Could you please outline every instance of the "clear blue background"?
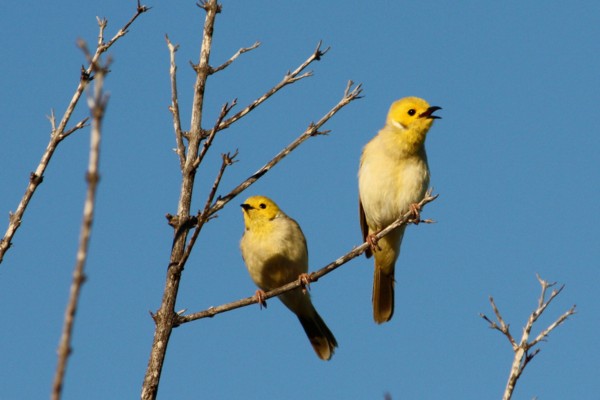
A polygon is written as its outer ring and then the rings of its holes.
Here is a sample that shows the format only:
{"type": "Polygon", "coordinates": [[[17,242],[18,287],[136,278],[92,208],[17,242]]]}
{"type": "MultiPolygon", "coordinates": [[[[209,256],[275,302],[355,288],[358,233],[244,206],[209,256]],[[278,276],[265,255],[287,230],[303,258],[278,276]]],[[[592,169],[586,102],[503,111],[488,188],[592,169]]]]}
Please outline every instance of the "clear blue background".
{"type": "MultiPolygon", "coordinates": [[[[332,49],[321,61],[311,66],[315,76],[289,87],[217,138],[212,153],[199,170],[193,209],[200,209],[220,164],[220,153],[239,150],[239,162],[228,169],[218,194],[226,194],[339,101],[348,80],[364,83],[364,98],[349,105],[325,126],[332,134],[311,139],[232,203],[207,225],[184,272],[177,308],[193,312],[252,295],[255,290],[238,252],[243,223],[238,205],[249,195],[268,194],[303,227],[309,243],[311,270],[320,268],[360,243],[357,209],[356,171],[361,148],[383,125],[390,102],[408,95],[420,96],[443,109],[427,140],[433,188],[441,196],[422,213],[439,223],[408,228],[397,270],[396,314],[390,323],[376,327],[371,316],[372,261],[360,257],[312,286],[313,301],[341,344],[331,362],[318,361],[294,316],[274,299],[266,311],[253,306],[182,326],[173,332],[160,385],[159,399],[211,398],[377,399],[390,392],[394,399],[500,399],[513,356],[508,340],[488,328],[478,313],[492,314],[487,297],[492,294],[516,337],[536,304],[540,289],[534,273],[567,286],[533,331],[537,333],[575,303],[579,313],[552,334],[518,383],[515,399],[596,399],[600,397],[599,298],[599,201],[600,5],[597,1],[559,2],[447,2],[367,1],[225,2],[215,28],[211,65],[220,65],[239,49],[260,40],[261,48],[243,55],[227,69],[209,79],[204,126],[211,127],[222,104],[238,97],[239,109],[266,91],[309,56],[320,39],[332,49]]],[[[114,61],[106,84],[110,100],[104,124],[96,218],[64,391],[64,399],[138,398],[155,329],[148,312],[159,308],[173,234],[163,215],[176,212],[180,179],[170,112],[169,57],[164,35],[181,46],[178,53],[180,102],[184,127],[188,129],[194,76],[188,62],[198,60],[204,14],[192,1],[156,2],[109,53],[114,61]]],[[[48,398],[79,235],[89,144],[89,129],[75,133],[61,144],[0,267],[0,399],[48,398]]],[[[6,2],[0,15],[0,88],[0,208],[3,234],[9,211],[15,209],[48,141],[50,126],[45,116],[54,108],[59,119],[74,92],[84,58],[74,42],[81,37],[93,46],[97,36],[96,16],[107,17],[109,38],[134,14],[135,1],[69,1],[54,2],[6,2]]],[[[90,113],[82,100],[70,124],[90,113]]]]}

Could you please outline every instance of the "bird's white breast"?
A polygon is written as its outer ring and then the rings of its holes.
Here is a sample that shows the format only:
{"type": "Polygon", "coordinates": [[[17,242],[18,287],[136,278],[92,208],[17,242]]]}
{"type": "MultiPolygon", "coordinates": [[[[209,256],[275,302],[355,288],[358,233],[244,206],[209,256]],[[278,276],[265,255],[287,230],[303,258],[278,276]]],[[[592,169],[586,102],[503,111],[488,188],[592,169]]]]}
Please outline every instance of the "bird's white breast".
{"type": "Polygon", "coordinates": [[[376,137],[365,149],[359,174],[359,188],[360,198],[367,220],[367,224],[374,230],[382,229],[408,211],[409,205],[420,201],[423,197],[429,184],[429,171],[426,158],[415,155],[406,157],[399,154],[395,151],[385,147],[388,143],[376,137]]]}

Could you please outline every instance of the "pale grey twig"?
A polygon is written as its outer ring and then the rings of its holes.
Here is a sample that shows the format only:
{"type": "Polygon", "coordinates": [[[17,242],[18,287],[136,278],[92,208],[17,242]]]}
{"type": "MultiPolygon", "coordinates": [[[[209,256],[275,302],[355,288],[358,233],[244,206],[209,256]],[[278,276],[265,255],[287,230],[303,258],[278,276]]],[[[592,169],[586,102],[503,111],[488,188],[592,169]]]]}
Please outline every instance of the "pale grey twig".
{"type": "Polygon", "coordinates": [[[359,98],[362,92],[362,88],[360,84],[351,89],[353,82],[349,81],[345,90],[344,95],[340,101],[316,123],[311,123],[303,133],[291,143],[282,150],[268,162],[256,172],[229,192],[229,193],[222,197],[219,197],[209,211],[209,217],[221,209],[230,201],[255,182],[296,148],[309,138],[318,135],[327,133],[329,131],[318,131],[322,126],[341,109],[353,101],[359,98]]]}
{"type": "Polygon", "coordinates": [[[32,197],[43,180],[44,174],[53,155],[61,141],[67,137],[72,133],[84,127],[87,119],[80,121],[73,127],[67,130],[67,126],[84,90],[87,85],[93,78],[92,72],[93,66],[97,64],[102,53],[106,52],[115,42],[126,34],[129,27],[141,14],[149,10],[149,7],[141,6],[138,0],[138,4],[136,12],[132,18],[117,33],[108,43],[103,43],[104,30],[108,21],[98,19],[99,27],[98,45],[93,55],[90,59],[87,68],[82,67],[79,83],[57,127],[53,110],[50,118],[52,129],[49,142],[35,171],[30,174],[30,178],[24,194],[14,213],[9,213],[9,223],[6,231],[3,237],[0,241],[0,263],[2,263],[5,254],[12,244],[12,240],[22,222],[23,216],[32,197]]]}
{"type": "Polygon", "coordinates": [[[529,341],[532,328],[534,324],[546,309],[553,299],[558,296],[564,287],[564,285],[553,291],[547,299],[546,293],[548,289],[556,285],[556,283],[549,283],[536,274],[538,280],[542,288],[537,307],[530,315],[524,328],[522,336],[518,343],[509,332],[508,326],[504,321],[491,296],[490,301],[498,322],[496,323],[483,314],[479,314],[490,326],[490,328],[500,331],[510,342],[515,354],[503,396],[503,400],[510,400],[512,396],[517,382],[529,362],[540,352],[540,348],[534,349],[537,344],[548,336],[550,332],[567,320],[568,317],[574,314],[576,306],[574,305],[554,322],[540,333],[535,339],[529,341]]]}
{"type": "Polygon", "coordinates": [[[90,99],[90,108],[92,116],[92,123],[90,143],[89,163],[86,178],[88,184],[84,208],[79,244],[68,303],[65,312],[63,328],[58,350],[58,361],[53,384],[52,399],[57,400],[61,398],[68,359],[71,352],[71,340],[80,292],[85,279],[84,269],[87,259],[92,226],[94,218],[96,194],[99,180],[99,159],[101,136],[101,127],[108,99],[103,91],[104,77],[108,69],[108,64],[101,66],[94,63],[92,70],[95,74],[93,95],[90,99]]]}

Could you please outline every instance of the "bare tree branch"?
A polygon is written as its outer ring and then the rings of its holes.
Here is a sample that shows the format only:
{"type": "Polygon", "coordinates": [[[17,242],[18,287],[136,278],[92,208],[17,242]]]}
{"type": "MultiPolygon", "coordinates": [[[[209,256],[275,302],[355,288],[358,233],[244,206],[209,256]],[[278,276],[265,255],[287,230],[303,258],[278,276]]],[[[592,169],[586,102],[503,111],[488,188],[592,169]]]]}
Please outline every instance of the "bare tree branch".
{"type": "Polygon", "coordinates": [[[87,122],[89,119],[89,117],[86,117],[80,121],[74,126],[70,129],[60,135],[60,140],[62,140],[66,137],[74,132],[87,126],[87,122]]]}
{"type": "MultiPolygon", "coordinates": [[[[186,315],[178,315],[176,323],[176,326],[203,318],[212,317],[218,314],[253,304],[258,303],[256,296],[252,296],[239,300],[215,307],[211,307],[206,310],[186,315]]],[[[324,276],[362,254],[369,246],[369,242],[364,242],[337,259],[318,270],[308,275],[309,282],[315,282],[320,278],[324,276]]],[[[381,239],[395,229],[402,225],[405,225],[411,222],[414,215],[412,211],[410,211],[376,234],[377,239],[381,239]]],[[[264,299],[268,299],[282,294],[297,288],[303,286],[304,282],[299,279],[265,293],[264,299]]],[[[422,207],[436,199],[439,195],[432,196],[430,190],[421,201],[418,206],[422,207]]],[[[431,223],[430,219],[419,222],[431,223]]]]}
{"type": "Polygon", "coordinates": [[[555,297],[562,291],[564,285],[557,290],[553,290],[549,297],[546,298],[547,289],[552,287],[557,283],[549,283],[536,274],[538,280],[542,288],[537,307],[530,315],[524,328],[520,342],[517,343],[510,333],[499,311],[494,302],[491,296],[490,301],[498,322],[496,323],[483,314],[479,314],[490,326],[490,328],[500,331],[503,335],[507,337],[511,344],[515,353],[509,376],[503,397],[503,400],[510,400],[517,382],[529,362],[539,353],[541,349],[533,349],[538,343],[546,338],[550,332],[563,323],[567,318],[575,313],[575,305],[562,315],[553,323],[545,329],[533,340],[529,341],[532,328],[535,323],[555,297]]]}
{"type": "Polygon", "coordinates": [[[211,218],[208,214],[208,211],[216,194],[218,188],[226,168],[236,162],[235,158],[239,152],[236,151],[232,156],[230,153],[222,154],[222,164],[206,201],[203,211],[198,213],[195,229],[190,240],[187,245],[186,250],[180,262],[180,268],[183,268],[189,257],[204,224],[211,218]]]}
{"type": "Polygon", "coordinates": [[[50,117],[52,129],[50,140],[35,171],[30,174],[30,178],[24,194],[15,212],[10,214],[9,223],[6,231],[3,237],[0,241],[0,263],[1,263],[7,250],[11,247],[13,237],[20,226],[26,209],[37,188],[43,180],[44,173],[53,155],[61,141],[72,133],[85,125],[86,120],[78,122],[73,128],[66,130],[66,127],[83,92],[89,81],[93,78],[92,74],[93,66],[98,63],[100,55],[106,51],[120,38],[126,34],[129,27],[141,14],[149,10],[149,8],[140,5],[138,0],[137,10],[135,14],[115,36],[107,44],[101,44],[104,36],[104,30],[106,26],[106,20],[98,20],[100,29],[98,43],[99,43],[94,54],[89,61],[87,69],[83,67],[78,85],[72,98],[66,109],[66,110],[57,128],[55,121],[54,112],[50,117]]]}
{"type": "Polygon", "coordinates": [[[182,272],[185,265],[180,261],[185,257],[191,203],[197,167],[196,162],[201,141],[204,135],[202,127],[202,120],[205,88],[210,69],[209,61],[210,57],[215,19],[221,8],[216,0],[210,0],[197,5],[206,11],[203,33],[202,42],[198,64],[193,67],[196,72],[196,79],[192,104],[192,114],[188,139],[188,147],[182,167],[182,180],[178,205],[176,222],[174,226],[175,232],[163,295],[159,311],[153,316],[155,323],[155,332],[147,368],[142,387],[141,398],[145,400],[156,398],[163,365],[176,314],[174,310],[182,272]]]}
{"type": "Polygon", "coordinates": [[[183,142],[183,133],[181,128],[181,124],[179,107],[177,85],[176,77],[177,67],[175,58],[175,54],[179,47],[179,45],[173,45],[170,41],[167,35],[165,35],[170,55],[170,78],[171,84],[172,102],[169,108],[173,116],[174,129],[177,147],[176,150],[180,160],[180,168],[183,170],[185,163],[186,154],[185,153],[185,146],[183,142]]]}
{"type": "Polygon", "coordinates": [[[84,268],[87,260],[88,250],[94,216],[97,186],[99,181],[99,158],[101,135],[101,127],[108,99],[103,91],[104,77],[108,70],[109,62],[104,66],[93,63],[93,70],[95,74],[93,97],[89,100],[92,117],[92,127],[91,131],[89,163],[86,178],[88,185],[84,207],[82,224],[79,244],[70,292],[69,300],[66,308],[63,329],[58,350],[58,362],[53,383],[52,399],[57,400],[61,398],[68,358],[71,352],[71,341],[74,324],[81,288],[85,280],[84,268]]]}
{"type": "MultiPolygon", "coordinates": [[[[293,72],[289,73],[283,81],[243,110],[226,120],[224,119],[235,105],[235,100],[230,104],[224,105],[217,121],[211,130],[203,129],[202,124],[204,97],[207,78],[217,70],[225,68],[243,52],[251,48],[243,49],[230,60],[215,70],[209,64],[216,16],[222,9],[216,0],[206,0],[197,5],[206,11],[200,55],[198,63],[192,65],[196,75],[192,105],[192,112],[189,132],[183,132],[177,119],[177,99],[174,75],[174,53],[176,48],[167,42],[170,50],[172,65],[171,71],[172,93],[171,111],[174,115],[174,124],[182,174],[180,194],[176,216],[167,215],[170,224],[174,229],[174,237],[161,304],[156,314],[152,314],[155,324],[154,338],[141,393],[142,399],[155,399],[171,332],[179,316],[174,310],[182,274],[194,244],[204,223],[212,218],[215,212],[244,188],[236,188],[235,194],[230,194],[226,201],[218,200],[214,202],[214,197],[226,167],[233,162],[233,156],[224,156],[222,166],[214,182],[203,211],[194,217],[190,215],[191,203],[197,169],[210,148],[217,132],[226,128],[256,107],[283,87],[311,74],[309,73],[300,74],[309,64],[318,59],[325,53],[318,46],[312,56],[293,72]],[[191,229],[195,229],[189,242],[188,235],[191,229]],[[187,139],[187,149],[184,142],[183,138],[187,139]],[[200,149],[203,140],[205,145],[200,149]]],[[[344,99],[316,124],[311,124],[304,137],[284,150],[278,157],[245,183],[246,188],[308,137],[325,133],[318,129],[340,109],[358,97],[360,90],[360,85],[353,90],[347,89],[344,99]]]]}
{"type": "Polygon", "coordinates": [[[298,67],[292,72],[288,72],[283,79],[283,80],[276,85],[260,97],[255,100],[242,110],[220,124],[219,130],[223,130],[228,128],[232,124],[246,115],[284,87],[301,79],[311,76],[313,72],[308,72],[302,75],[299,74],[308,67],[312,62],[320,60],[322,56],[326,54],[329,50],[329,47],[323,51],[320,49],[322,42],[320,41],[312,54],[298,67]]]}
{"type": "Polygon", "coordinates": [[[229,66],[232,63],[242,54],[249,51],[253,50],[260,46],[260,42],[257,41],[251,46],[239,49],[230,59],[223,64],[218,67],[212,69],[211,72],[213,74],[222,70],[229,66]]]}
{"type": "Polygon", "coordinates": [[[480,316],[490,324],[490,328],[495,329],[499,331],[504,334],[504,335],[515,349],[518,346],[515,340],[511,334],[509,330],[509,325],[505,323],[498,309],[492,296],[490,296],[489,299],[490,302],[495,315],[498,322],[498,324],[490,319],[485,315],[480,313],[480,316]]]}
{"type": "Polygon", "coordinates": [[[223,105],[219,116],[214,126],[208,135],[208,136],[199,155],[193,165],[197,168],[199,166],[210,147],[218,130],[219,125],[226,116],[237,103],[238,102],[234,99],[231,104],[231,105],[227,103],[223,105]]]}
{"type": "Polygon", "coordinates": [[[325,133],[319,130],[324,124],[340,110],[351,102],[359,98],[362,91],[361,84],[350,90],[354,82],[350,81],[345,91],[343,98],[327,113],[316,123],[311,123],[307,129],[296,139],[256,172],[223,197],[220,197],[210,209],[209,215],[212,215],[224,207],[226,204],[251,185],[291,152],[309,138],[313,136],[325,133]]]}
{"type": "Polygon", "coordinates": [[[544,340],[548,337],[550,332],[567,320],[568,317],[576,313],[576,307],[574,304],[571,308],[562,315],[554,322],[545,329],[530,343],[530,347],[537,345],[540,341],[544,340]]]}
{"type": "MultiPolygon", "coordinates": [[[[137,3],[136,13],[133,16],[114,36],[109,42],[103,44],[103,40],[99,40],[99,44],[98,49],[99,52],[98,57],[102,53],[106,51],[119,39],[124,36],[129,32],[129,28],[139,16],[148,11],[153,7],[148,7],[140,4],[140,0],[138,0],[137,3]]],[[[99,59],[96,57],[93,58],[97,61],[99,59]]]]}
{"type": "MultiPolygon", "coordinates": [[[[237,154],[237,150],[227,164],[226,161],[230,155],[225,156],[220,172],[212,188],[208,199],[203,211],[198,214],[194,233],[179,264],[179,268],[183,269],[204,223],[211,219],[215,214],[219,210],[225,205],[267,172],[288,154],[309,138],[318,135],[326,133],[317,130],[342,108],[353,100],[360,98],[361,89],[359,85],[350,91],[350,87],[354,84],[350,81],[344,93],[344,98],[331,110],[321,118],[317,124],[311,123],[309,127],[296,140],[286,147],[257,172],[238,186],[224,198],[219,198],[215,204],[211,204],[213,200],[225,167],[233,163],[233,159],[237,154]]],[[[222,108],[221,112],[216,124],[210,132],[208,139],[205,143],[196,165],[200,163],[202,157],[208,149],[221,121],[227,113],[234,105],[229,106],[226,103],[222,108]]],[[[183,234],[182,230],[187,228],[182,224],[179,225],[175,224],[178,228],[176,238],[183,234]]],[[[168,218],[173,221],[175,220],[169,214],[168,218]]]]}

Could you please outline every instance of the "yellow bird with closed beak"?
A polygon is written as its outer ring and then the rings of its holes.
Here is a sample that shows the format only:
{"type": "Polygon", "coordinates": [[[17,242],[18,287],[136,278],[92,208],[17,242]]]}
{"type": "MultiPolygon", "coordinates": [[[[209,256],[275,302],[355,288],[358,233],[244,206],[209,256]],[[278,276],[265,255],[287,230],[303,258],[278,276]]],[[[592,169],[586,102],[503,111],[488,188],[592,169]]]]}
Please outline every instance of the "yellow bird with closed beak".
{"type": "MultiPolygon", "coordinates": [[[[260,288],[256,294],[260,304],[264,303],[264,292],[277,288],[298,279],[308,271],[308,251],[305,237],[298,223],[287,215],[269,198],[262,196],[254,196],[249,198],[241,205],[245,224],[245,230],[240,243],[241,253],[250,275],[255,284],[260,288]]],[[[278,296],[285,306],[295,314],[300,322],[317,356],[323,360],[329,360],[333,354],[337,344],[336,339],[312,304],[309,293],[301,288],[297,288],[278,296]]]]}

